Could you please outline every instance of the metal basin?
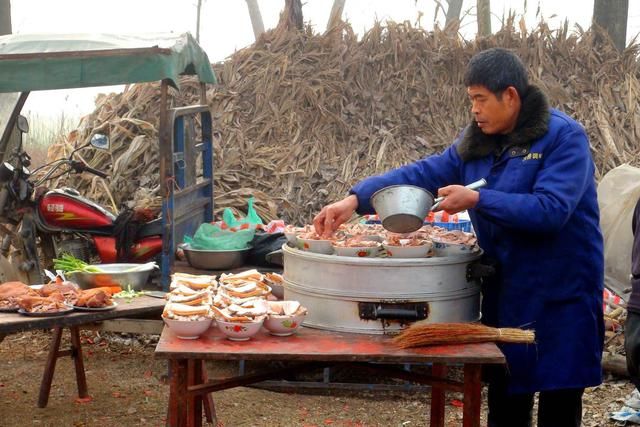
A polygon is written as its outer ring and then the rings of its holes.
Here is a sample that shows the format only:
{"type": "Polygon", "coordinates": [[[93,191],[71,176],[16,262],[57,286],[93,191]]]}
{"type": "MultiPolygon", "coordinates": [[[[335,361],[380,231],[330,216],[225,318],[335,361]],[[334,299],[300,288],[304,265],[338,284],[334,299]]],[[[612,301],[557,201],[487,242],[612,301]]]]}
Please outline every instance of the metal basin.
{"type": "Polygon", "coordinates": [[[242,266],[251,248],[231,250],[201,250],[191,249],[188,245],[183,247],[183,249],[189,265],[195,268],[207,270],[217,270],[230,269],[242,266]]]}
{"type": "Polygon", "coordinates": [[[371,196],[371,203],[380,218],[382,225],[386,230],[397,233],[409,233],[418,230],[423,224],[425,218],[434,202],[434,198],[432,194],[426,190],[417,186],[403,185],[394,185],[382,189],[378,191],[371,196]]]}
{"type": "Polygon", "coordinates": [[[144,286],[147,282],[150,274],[155,267],[150,265],[142,270],[129,271],[140,266],[140,264],[128,263],[116,263],[114,264],[98,264],[97,267],[104,271],[104,273],[93,273],[79,272],[68,274],[68,278],[72,281],[78,284],[81,289],[89,289],[97,287],[119,285],[125,290],[129,289],[138,291],[142,290],[144,286]]]}

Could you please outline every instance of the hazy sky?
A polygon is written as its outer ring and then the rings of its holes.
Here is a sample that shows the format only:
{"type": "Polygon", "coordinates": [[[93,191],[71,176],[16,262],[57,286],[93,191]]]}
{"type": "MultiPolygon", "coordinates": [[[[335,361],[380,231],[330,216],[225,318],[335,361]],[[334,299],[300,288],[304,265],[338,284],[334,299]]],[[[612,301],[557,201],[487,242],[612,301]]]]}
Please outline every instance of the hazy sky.
{"type": "MultiPolygon", "coordinates": [[[[60,33],[83,32],[129,33],[148,32],[196,32],[196,0],[11,0],[13,33],[55,32],[60,33]]],[[[245,0],[202,0],[200,42],[212,62],[219,61],[253,42],[253,34],[245,0]]],[[[434,0],[347,0],[343,17],[349,20],[359,35],[376,20],[415,21],[421,12],[421,26],[432,30],[435,22],[444,23],[444,14],[441,9],[436,16],[437,4],[434,0]]],[[[500,19],[511,9],[524,16],[528,26],[535,26],[542,16],[555,29],[566,17],[571,25],[577,24],[586,29],[590,24],[594,0],[491,0],[494,30],[500,27],[500,19]],[[540,15],[535,17],[539,7],[540,15]]],[[[41,113],[64,105],[69,114],[92,112],[94,88],[72,91],[40,92],[32,94],[26,108],[41,113]]],[[[324,31],[333,0],[303,0],[303,13],[305,21],[310,22],[318,32],[324,31]]],[[[276,24],[285,0],[258,0],[265,28],[273,28],[276,24]]],[[[464,17],[461,31],[470,39],[475,31],[475,0],[464,0],[462,9],[464,17]]],[[[629,6],[628,39],[633,38],[640,30],[640,1],[631,0],[629,6]]]]}

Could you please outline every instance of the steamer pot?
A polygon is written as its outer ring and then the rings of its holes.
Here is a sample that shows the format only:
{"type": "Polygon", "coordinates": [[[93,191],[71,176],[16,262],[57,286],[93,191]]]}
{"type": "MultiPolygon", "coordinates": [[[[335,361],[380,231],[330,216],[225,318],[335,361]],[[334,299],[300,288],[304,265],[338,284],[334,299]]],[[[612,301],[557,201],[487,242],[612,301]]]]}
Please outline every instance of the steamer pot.
{"type": "Polygon", "coordinates": [[[306,252],[284,245],[284,297],[288,300],[299,300],[308,310],[304,326],[346,332],[381,334],[396,333],[414,321],[423,320],[430,322],[476,322],[480,316],[480,285],[473,268],[481,257],[481,251],[453,257],[412,258],[361,258],[343,257],[306,252]]]}

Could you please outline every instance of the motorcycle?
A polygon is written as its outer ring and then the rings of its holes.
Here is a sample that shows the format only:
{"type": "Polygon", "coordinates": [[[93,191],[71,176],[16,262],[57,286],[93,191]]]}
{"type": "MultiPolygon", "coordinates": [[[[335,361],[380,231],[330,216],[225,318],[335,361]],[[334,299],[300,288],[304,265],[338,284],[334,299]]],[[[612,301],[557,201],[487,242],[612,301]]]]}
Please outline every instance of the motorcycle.
{"type": "Polygon", "coordinates": [[[30,172],[31,158],[23,149],[23,137],[29,130],[28,120],[20,115],[17,121],[18,141],[11,155],[0,166],[0,283],[12,280],[19,280],[28,284],[43,283],[44,268],[51,268],[54,259],[65,252],[87,262],[97,256],[101,263],[128,262],[142,263],[152,259],[162,251],[162,236],[161,219],[149,220],[138,216],[132,210],[124,210],[117,216],[98,204],[80,195],[78,191],[68,187],[53,189],[40,187],[46,182],[68,173],[90,173],[103,178],[109,176],[104,172],[90,167],[82,161],[73,159],[75,153],[90,146],[102,150],[108,150],[110,145],[108,137],[101,134],[94,134],[89,142],[74,149],[67,158],[57,159],[30,172]]]}

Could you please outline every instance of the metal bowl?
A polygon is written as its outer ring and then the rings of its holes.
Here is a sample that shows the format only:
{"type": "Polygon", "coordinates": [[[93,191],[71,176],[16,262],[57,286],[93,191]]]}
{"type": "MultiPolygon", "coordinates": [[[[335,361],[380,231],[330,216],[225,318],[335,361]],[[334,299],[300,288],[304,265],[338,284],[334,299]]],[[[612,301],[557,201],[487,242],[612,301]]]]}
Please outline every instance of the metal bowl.
{"type": "Polygon", "coordinates": [[[89,289],[97,287],[118,285],[126,291],[130,286],[131,290],[141,291],[147,282],[150,274],[155,267],[151,265],[141,270],[131,271],[133,269],[141,266],[141,264],[129,263],[115,263],[113,264],[98,264],[97,267],[104,271],[104,273],[93,273],[81,272],[71,273],[67,275],[70,280],[78,284],[81,289],[89,289]]]}
{"type": "Polygon", "coordinates": [[[387,230],[396,233],[409,233],[418,230],[423,224],[425,218],[434,202],[433,194],[420,187],[408,185],[394,185],[382,189],[374,193],[371,197],[371,203],[380,218],[383,227],[387,230]]]}
{"type": "Polygon", "coordinates": [[[236,268],[243,264],[251,248],[231,250],[201,250],[191,249],[188,245],[183,247],[183,249],[189,265],[195,268],[207,270],[219,270],[236,268]]]}

